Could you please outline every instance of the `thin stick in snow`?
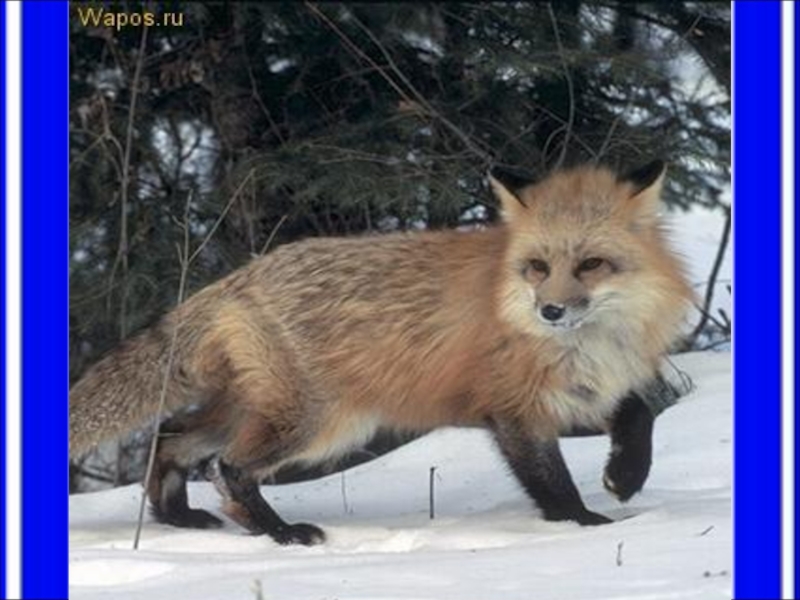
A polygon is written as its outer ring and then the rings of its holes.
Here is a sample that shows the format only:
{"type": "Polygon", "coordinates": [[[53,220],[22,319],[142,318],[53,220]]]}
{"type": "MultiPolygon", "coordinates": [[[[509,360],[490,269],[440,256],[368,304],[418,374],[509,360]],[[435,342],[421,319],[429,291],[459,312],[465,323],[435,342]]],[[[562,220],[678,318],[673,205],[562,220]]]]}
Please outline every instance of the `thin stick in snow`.
{"type": "Polygon", "coordinates": [[[341,493],[342,497],[343,509],[345,515],[350,514],[350,509],[348,503],[346,485],[346,478],[345,471],[341,471],[341,493]]]}
{"type": "Polygon", "coordinates": [[[429,516],[432,521],[435,517],[435,503],[434,499],[435,473],[436,467],[431,465],[429,473],[429,516]]]}
{"type": "MultiPolygon", "coordinates": [[[[183,247],[177,244],[177,252],[181,268],[177,304],[183,303],[189,269],[192,263],[209,242],[246,184],[253,175],[252,169],[234,192],[224,209],[198,247],[190,255],[190,230],[189,217],[193,195],[190,190],[184,209],[183,222],[178,224],[183,228],[183,247]]],[[[138,549],[142,529],[148,489],[154,467],[156,451],[158,443],[160,426],[165,404],[167,390],[169,385],[178,333],[182,324],[179,320],[175,325],[171,338],[153,430],[153,435],[148,454],[148,459],[140,504],[137,526],[134,538],[133,549],[138,549]]]]}
{"type": "Polygon", "coordinates": [[[617,546],[616,563],[617,567],[622,566],[623,562],[622,557],[622,551],[624,543],[623,541],[620,541],[617,546]]]}
{"type": "MultiPolygon", "coordinates": [[[[170,379],[178,333],[182,323],[178,320],[173,330],[168,351],[168,356],[163,377],[162,383],[149,452],[138,516],[137,525],[133,545],[134,550],[138,549],[142,529],[148,489],[153,472],[159,436],[160,423],[166,400],[166,395],[170,379]]],[[[191,192],[187,198],[184,214],[183,228],[184,232],[183,249],[179,245],[177,249],[181,268],[177,304],[181,304],[184,297],[186,283],[191,257],[189,257],[189,212],[192,195],[191,192]]]]}

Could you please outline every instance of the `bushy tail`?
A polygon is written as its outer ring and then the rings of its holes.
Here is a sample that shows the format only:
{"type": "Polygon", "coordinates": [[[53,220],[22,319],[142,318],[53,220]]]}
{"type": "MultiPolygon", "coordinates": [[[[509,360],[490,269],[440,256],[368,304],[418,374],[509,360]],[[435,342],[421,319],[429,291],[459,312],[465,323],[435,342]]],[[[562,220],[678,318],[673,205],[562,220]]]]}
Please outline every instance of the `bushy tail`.
{"type": "MultiPolygon", "coordinates": [[[[125,342],[90,368],[70,390],[69,398],[70,410],[70,456],[77,457],[101,442],[131,431],[156,414],[164,383],[173,335],[167,326],[161,324],[125,342]]],[[[186,404],[190,401],[187,390],[176,381],[174,375],[180,366],[182,350],[177,343],[171,370],[172,375],[165,399],[165,406],[174,408],[186,404]]]]}

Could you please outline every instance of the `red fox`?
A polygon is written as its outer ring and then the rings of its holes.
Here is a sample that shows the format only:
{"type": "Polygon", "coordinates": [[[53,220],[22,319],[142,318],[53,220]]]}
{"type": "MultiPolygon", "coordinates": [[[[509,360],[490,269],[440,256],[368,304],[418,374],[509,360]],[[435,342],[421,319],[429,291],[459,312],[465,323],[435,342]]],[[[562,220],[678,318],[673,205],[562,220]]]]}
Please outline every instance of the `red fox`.
{"type": "Polygon", "coordinates": [[[154,417],[165,382],[168,419],[163,425],[148,493],[156,519],[179,526],[210,527],[222,525],[218,517],[187,505],[187,469],[212,457],[216,462],[215,483],[225,499],[223,512],[252,532],[267,534],[280,543],[314,544],[326,538],[315,524],[285,522],[261,496],[258,481],[287,463],[313,463],[334,458],[369,441],[380,427],[423,432],[442,426],[486,427],[491,431],[517,479],[547,519],[600,525],[611,520],[586,508],[559,452],[558,435],[574,426],[602,427],[611,434],[612,450],[603,481],[623,501],[642,488],[650,463],[652,416],[637,392],[655,376],[661,360],[677,336],[693,297],[679,260],[667,247],[658,211],[665,166],[658,160],[621,177],[602,167],[584,166],[561,171],[513,193],[490,175],[490,184],[501,205],[502,222],[482,230],[399,233],[339,239],[311,239],[282,246],[196,293],[153,326],[97,362],[70,390],[70,452],[77,456],[101,441],[141,425],[154,417]],[[172,371],[165,373],[172,352],[172,371]]]}

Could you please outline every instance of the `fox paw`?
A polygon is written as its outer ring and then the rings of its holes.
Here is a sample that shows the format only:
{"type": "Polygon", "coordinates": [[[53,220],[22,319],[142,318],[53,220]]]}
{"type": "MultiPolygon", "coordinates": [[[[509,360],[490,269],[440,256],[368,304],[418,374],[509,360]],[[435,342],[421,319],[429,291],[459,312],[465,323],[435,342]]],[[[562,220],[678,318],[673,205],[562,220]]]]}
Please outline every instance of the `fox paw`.
{"type": "Polygon", "coordinates": [[[312,524],[306,523],[297,523],[283,527],[276,531],[269,532],[269,535],[278,543],[282,545],[299,544],[309,546],[319,544],[324,542],[326,538],[324,531],[320,528],[312,524]]]}
{"type": "Polygon", "coordinates": [[[587,510],[576,518],[577,522],[582,525],[587,526],[591,526],[612,523],[613,520],[601,514],[592,512],[587,510]]]}
{"type": "Polygon", "coordinates": [[[588,526],[598,525],[612,523],[613,520],[601,514],[590,511],[588,509],[584,509],[579,512],[564,513],[551,511],[545,514],[546,519],[550,521],[563,521],[570,520],[575,521],[581,525],[588,526]]]}
{"type": "Polygon", "coordinates": [[[605,488],[623,502],[629,500],[633,495],[641,490],[648,476],[650,468],[650,458],[644,456],[622,452],[620,453],[612,453],[604,472],[603,483],[605,488]]]}
{"type": "Polygon", "coordinates": [[[157,521],[175,526],[181,528],[191,528],[206,529],[219,528],[223,526],[223,521],[205,510],[185,508],[181,510],[163,511],[155,506],[151,506],[151,513],[157,521]]]}

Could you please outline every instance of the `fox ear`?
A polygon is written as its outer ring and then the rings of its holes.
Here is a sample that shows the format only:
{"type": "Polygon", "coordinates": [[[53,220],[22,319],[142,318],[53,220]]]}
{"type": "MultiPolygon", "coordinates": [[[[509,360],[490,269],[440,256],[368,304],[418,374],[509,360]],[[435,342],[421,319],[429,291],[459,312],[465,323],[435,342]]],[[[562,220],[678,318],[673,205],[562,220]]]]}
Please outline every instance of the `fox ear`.
{"type": "Polygon", "coordinates": [[[507,221],[513,220],[514,216],[528,208],[518,196],[513,193],[490,173],[489,171],[486,176],[495,195],[500,202],[501,206],[501,213],[504,220],[507,221]]]}
{"type": "Polygon", "coordinates": [[[631,171],[620,177],[620,181],[626,183],[631,186],[632,190],[629,201],[634,208],[636,216],[636,221],[640,224],[652,224],[655,220],[661,206],[661,194],[666,172],[666,163],[662,160],[655,160],[647,164],[631,171]]]}
{"type": "Polygon", "coordinates": [[[630,171],[619,179],[633,185],[633,197],[657,185],[656,195],[659,195],[666,170],[666,163],[662,160],[658,159],[630,171]]]}

